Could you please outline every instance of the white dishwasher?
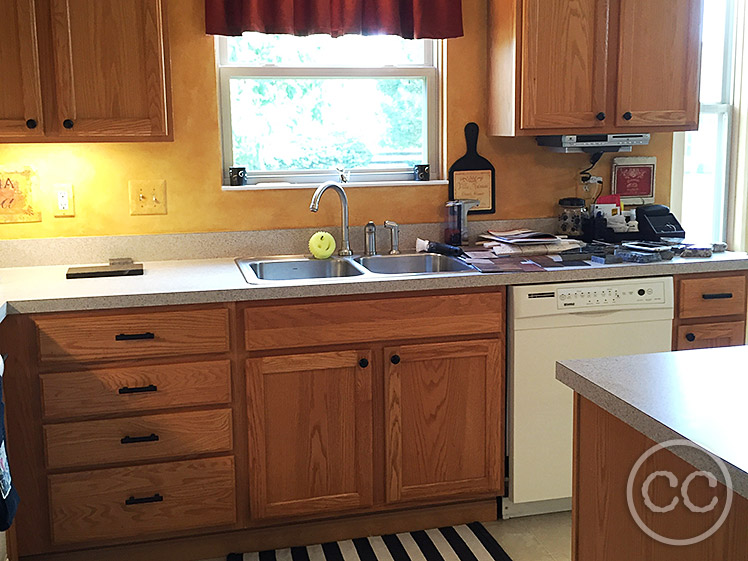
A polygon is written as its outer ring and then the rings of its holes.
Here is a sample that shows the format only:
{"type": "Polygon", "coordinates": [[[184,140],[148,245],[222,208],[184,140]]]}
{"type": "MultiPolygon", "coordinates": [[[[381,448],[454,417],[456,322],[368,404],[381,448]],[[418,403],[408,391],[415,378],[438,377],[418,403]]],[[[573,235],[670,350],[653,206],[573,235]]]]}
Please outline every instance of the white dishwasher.
{"type": "Polygon", "coordinates": [[[670,351],[671,347],[673,311],[673,277],[650,278],[518,286],[511,287],[509,295],[508,363],[508,393],[509,497],[503,501],[503,517],[509,517],[570,509],[572,485],[572,453],[573,391],[555,379],[555,364],[557,360],[589,358],[670,351]]]}

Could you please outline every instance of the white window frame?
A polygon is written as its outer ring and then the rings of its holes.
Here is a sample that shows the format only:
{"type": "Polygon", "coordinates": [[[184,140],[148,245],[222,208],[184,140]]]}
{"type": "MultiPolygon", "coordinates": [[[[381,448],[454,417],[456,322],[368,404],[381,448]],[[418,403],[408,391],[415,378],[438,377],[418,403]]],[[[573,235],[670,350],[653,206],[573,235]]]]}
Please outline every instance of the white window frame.
{"type": "MultiPolygon", "coordinates": [[[[724,117],[726,142],[718,150],[717,157],[722,164],[719,184],[714,194],[715,200],[713,222],[720,231],[713,231],[716,240],[726,239],[729,211],[727,202],[730,194],[730,172],[734,115],[735,109],[733,103],[735,48],[735,0],[726,0],[726,21],[723,63],[721,101],[716,103],[700,103],[700,115],[711,114],[724,117]]],[[[675,132],[673,139],[673,160],[671,184],[671,209],[676,216],[682,215],[685,165],[685,144],[687,132],[675,132]]]]}
{"type": "MultiPolygon", "coordinates": [[[[228,62],[227,37],[218,36],[216,42],[224,186],[228,185],[228,170],[233,164],[233,149],[230,92],[230,80],[234,77],[321,78],[357,77],[364,78],[394,77],[403,78],[426,79],[427,106],[425,110],[428,163],[431,171],[431,179],[438,179],[441,168],[442,139],[441,130],[441,80],[442,40],[426,40],[423,64],[379,67],[313,66],[302,67],[269,65],[261,66],[246,66],[228,62]]],[[[340,173],[334,170],[284,171],[248,171],[248,187],[276,188],[303,187],[331,180],[341,180],[340,173]]],[[[347,169],[349,184],[409,184],[413,179],[413,168],[391,169],[347,169]]]]}

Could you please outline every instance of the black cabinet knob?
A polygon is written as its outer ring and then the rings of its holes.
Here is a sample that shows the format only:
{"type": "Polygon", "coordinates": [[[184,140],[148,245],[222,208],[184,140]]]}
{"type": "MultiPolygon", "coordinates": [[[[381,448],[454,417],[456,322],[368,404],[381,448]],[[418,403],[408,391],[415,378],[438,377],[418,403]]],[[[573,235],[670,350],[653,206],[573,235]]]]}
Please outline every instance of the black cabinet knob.
{"type": "Polygon", "coordinates": [[[596,119],[600,121],[601,121],[605,120],[606,116],[607,115],[603,112],[599,112],[596,116],[596,119]]]}
{"type": "Polygon", "coordinates": [[[63,127],[67,129],[72,129],[74,125],[74,121],[70,119],[65,119],[62,124],[63,124],[63,127]]]}
{"type": "Polygon", "coordinates": [[[34,119],[29,119],[26,121],[26,125],[28,129],[35,129],[38,125],[37,121],[34,119]]]}
{"type": "Polygon", "coordinates": [[[392,364],[399,364],[401,360],[400,356],[396,354],[395,354],[391,356],[390,360],[392,364]]]}
{"type": "Polygon", "coordinates": [[[627,121],[631,120],[633,116],[631,112],[627,112],[623,114],[623,119],[627,121]]]}
{"type": "Polygon", "coordinates": [[[359,360],[359,365],[361,368],[365,368],[368,367],[369,363],[369,361],[365,358],[363,358],[359,360]]]}
{"type": "Polygon", "coordinates": [[[686,340],[690,342],[691,342],[695,341],[696,337],[694,333],[687,333],[685,336],[686,340]]]}

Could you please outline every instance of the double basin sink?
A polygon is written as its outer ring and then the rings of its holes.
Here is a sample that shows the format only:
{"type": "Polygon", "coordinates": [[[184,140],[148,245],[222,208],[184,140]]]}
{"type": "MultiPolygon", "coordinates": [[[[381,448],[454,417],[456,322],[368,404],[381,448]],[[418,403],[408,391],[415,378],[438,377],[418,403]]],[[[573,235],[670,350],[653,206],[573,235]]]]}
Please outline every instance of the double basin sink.
{"type": "Polygon", "coordinates": [[[336,257],[320,260],[302,256],[283,256],[248,259],[237,259],[236,262],[248,283],[257,284],[273,281],[307,280],[312,281],[348,277],[370,277],[374,275],[408,275],[477,272],[476,268],[459,258],[431,253],[383,255],[344,257],[336,257]]]}

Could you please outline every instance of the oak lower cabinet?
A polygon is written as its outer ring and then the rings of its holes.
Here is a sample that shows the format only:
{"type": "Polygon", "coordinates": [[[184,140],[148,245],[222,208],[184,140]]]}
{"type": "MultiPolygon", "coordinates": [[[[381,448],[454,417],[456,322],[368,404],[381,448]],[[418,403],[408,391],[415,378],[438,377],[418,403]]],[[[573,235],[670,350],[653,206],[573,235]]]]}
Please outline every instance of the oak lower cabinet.
{"type": "Polygon", "coordinates": [[[250,502],[252,515],[258,518],[290,516],[338,511],[371,506],[373,498],[372,401],[373,369],[370,350],[284,355],[251,359],[246,362],[250,453],[250,502]]]}
{"type": "Polygon", "coordinates": [[[477,493],[500,493],[503,488],[503,408],[504,390],[501,346],[497,339],[385,347],[386,440],[386,493],[388,502],[430,499],[477,493]]]}
{"type": "Polygon", "coordinates": [[[675,277],[675,292],[676,298],[673,337],[673,350],[681,350],[742,345],[746,343],[746,316],[748,304],[748,276],[741,272],[720,273],[682,276],[675,277]]]}
{"type": "Polygon", "coordinates": [[[235,457],[237,424],[243,425],[244,412],[235,407],[230,336],[231,305],[213,305],[149,309],[61,313],[10,316],[0,324],[2,352],[9,354],[4,377],[9,455],[13,479],[22,500],[9,538],[10,558],[55,559],[58,554],[77,560],[85,549],[236,528],[242,518],[237,501],[238,469],[235,457]]]}
{"type": "Polygon", "coordinates": [[[702,0],[491,0],[489,20],[490,117],[489,134],[507,136],[693,130],[698,126],[702,0]]]}
{"type": "Polygon", "coordinates": [[[229,552],[252,551],[359,536],[361,531],[382,534],[495,518],[504,486],[504,375],[505,289],[499,288],[352,296],[21,315],[11,314],[0,324],[0,352],[8,354],[4,379],[10,465],[22,501],[8,540],[11,561],[189,561],[226,556],[229,552]]]}
{"type": "Polygon", "coordinates": [[[482,292],[418,294],[251,304],[244,311],[249,445],[250,505],[253,518],[287,518],[410,508],[501,496],[504,488],[504,357],[505,291],[500,288],[482,292]]]}

